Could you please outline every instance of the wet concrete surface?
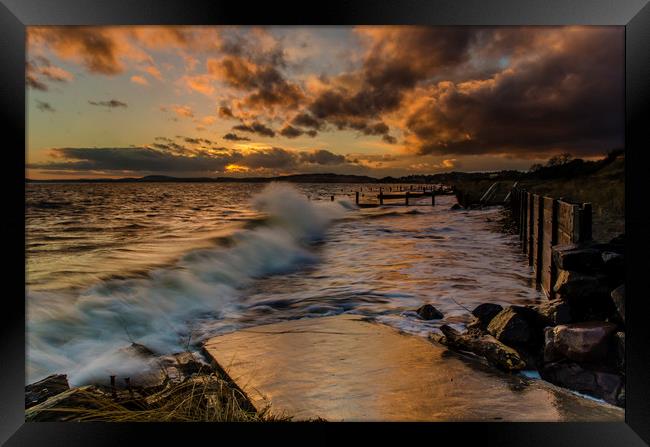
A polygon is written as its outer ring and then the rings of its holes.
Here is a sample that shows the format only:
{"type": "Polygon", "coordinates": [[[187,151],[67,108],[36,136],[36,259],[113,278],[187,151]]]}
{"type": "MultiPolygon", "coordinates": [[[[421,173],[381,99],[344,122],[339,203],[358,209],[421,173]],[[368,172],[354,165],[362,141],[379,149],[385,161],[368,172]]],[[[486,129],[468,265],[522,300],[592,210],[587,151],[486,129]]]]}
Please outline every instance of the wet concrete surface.
{"type": "Polygon", "coordinates": [[[204,344],[206,353],[224,369],[247,394],[258,410],[269,405],[272,413],[290,415],[296,420],[323,418],[329,421],[624,421],[624,413],[622,409],[573,394],[542,381],[500,372],[473,359],[463,357],[421,337],[403,334],[388,326],[368,321],[352,314],[330,317],[303,319],[255,327],[212,338],[204,344]]]}

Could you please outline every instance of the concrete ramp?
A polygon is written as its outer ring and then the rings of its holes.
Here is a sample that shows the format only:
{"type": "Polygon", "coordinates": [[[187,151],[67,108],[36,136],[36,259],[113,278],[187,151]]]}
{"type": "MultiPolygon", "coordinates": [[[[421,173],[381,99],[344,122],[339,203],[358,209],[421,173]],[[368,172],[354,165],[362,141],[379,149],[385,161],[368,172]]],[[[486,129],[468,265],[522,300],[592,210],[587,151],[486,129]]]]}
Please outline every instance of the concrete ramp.
{"type": "Polygon", "coordinates": [[[205,351],[247,394],[258,410],[270,404],[272,413],[289,415],[298,420],[320,417],[332,421],[622,421],[625,413],[619,408],[583,398],[538,380],[531,380],[495,371],[477,361],[459,356],[438,345],[418,337],[402,334],[387,326],[364,321],[359,316],[343,315],[332,317],[297,320],[256,327],[213,338],[206,342],[205,351]]]}

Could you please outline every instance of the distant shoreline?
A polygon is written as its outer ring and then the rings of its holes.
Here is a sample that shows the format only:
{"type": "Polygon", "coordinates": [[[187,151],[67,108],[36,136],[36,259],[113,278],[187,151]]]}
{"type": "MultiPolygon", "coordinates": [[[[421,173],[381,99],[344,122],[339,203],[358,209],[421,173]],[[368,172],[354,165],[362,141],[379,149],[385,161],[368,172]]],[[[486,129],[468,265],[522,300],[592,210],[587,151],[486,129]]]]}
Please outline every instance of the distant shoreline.
{"type": "Polygon", "coordinates": [[[428,175],[415,175],[395,178],[391,177],[376,178],[367,176],[326,173],[320,174],[299,174],[271,177],[178,177],[159,175],[141,177],[82,179],[32,179],[26,178],[26,183],[266,183],[276,181],[282,181],[296,183],[445,183],[451,180],[460,178],[475,179],[488,178],[506,173],[512,175],[513,173],[522,174],[517,171],[503,171],[498,173],[492,172],[481,172],[475,173],[453,172],[428,175]]]}

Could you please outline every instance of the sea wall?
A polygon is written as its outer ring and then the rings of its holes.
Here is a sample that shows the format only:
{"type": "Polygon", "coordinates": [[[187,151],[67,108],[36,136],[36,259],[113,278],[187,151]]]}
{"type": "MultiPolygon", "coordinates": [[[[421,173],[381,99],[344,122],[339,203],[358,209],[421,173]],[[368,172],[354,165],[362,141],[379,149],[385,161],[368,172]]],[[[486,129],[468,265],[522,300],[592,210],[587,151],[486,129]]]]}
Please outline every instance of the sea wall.
{"type": "Polygon", "coordinates": [[[480,304],[472,312],[475,318],[464,334],[446,326],[442,327],[443,336],[434,336],[437,340],[453,349],[474,352],[498,368],[511,371],[536,370],[543,379],[562,387],[593,396],[623,407],[625,403],[625,264],[624,234],[606,242],[591,241],[591,208],[588,203],[578,204],[530,193],[514,188],[506,212],[510,217],[510,224],[519,235],[523,252],[527,254],[536,284],[544,291],[548,300],[538,305],[502,307],[491,303],[480,304]]]}

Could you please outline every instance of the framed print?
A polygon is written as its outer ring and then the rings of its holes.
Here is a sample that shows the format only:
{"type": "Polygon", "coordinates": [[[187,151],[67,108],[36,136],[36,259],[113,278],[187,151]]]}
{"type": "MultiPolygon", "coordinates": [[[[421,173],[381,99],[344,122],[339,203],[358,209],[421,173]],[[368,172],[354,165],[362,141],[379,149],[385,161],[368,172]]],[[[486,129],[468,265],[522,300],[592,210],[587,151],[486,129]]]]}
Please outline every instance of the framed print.
{"type": "Polygon", "coordinates": [[[6,126],[5,215],[7,291],[3,319],[2,439],[7,445],[165,442],[175,431],[209,438],[228,436],[276,438],[296,430],[326,439],[356,430],[378,437],[393,434],[511,445],[643,445],[648,443],[648,334],[644,278],[649,247],[646,193],[650,7],[644,1],[551,3],[394,1],[334,1],[313,10],[287,4],[246,5],[223,2],[2,1],[3,116],[6,126]]]}

